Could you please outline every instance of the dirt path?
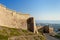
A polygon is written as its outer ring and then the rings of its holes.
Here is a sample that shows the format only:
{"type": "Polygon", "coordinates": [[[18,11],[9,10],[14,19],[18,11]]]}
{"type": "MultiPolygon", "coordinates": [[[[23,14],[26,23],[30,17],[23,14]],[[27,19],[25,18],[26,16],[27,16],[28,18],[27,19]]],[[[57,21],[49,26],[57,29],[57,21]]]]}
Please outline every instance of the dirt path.
{"type": "Polygon", "coordinates": [[[48,34],[45,34],[47,40],[59,40],[53,37],[48,34]]]}

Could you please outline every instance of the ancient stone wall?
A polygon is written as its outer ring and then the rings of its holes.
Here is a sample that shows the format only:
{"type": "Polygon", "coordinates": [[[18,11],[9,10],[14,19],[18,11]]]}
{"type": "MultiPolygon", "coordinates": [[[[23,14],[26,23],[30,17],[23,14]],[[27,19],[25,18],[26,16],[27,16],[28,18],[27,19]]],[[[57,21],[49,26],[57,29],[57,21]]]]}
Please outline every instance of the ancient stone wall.
{"type": "Polygon", "coordinates": [[[12,28],[18,28],[27,29],[27,19],[31,16],[28,14],[24,14],[18,13],[7,8],[2,5],[0,5],[0,26],[4,26],[12,28]]]}
{"type": "Polygon", "coordinates": [[[19,28],[19,29],[25,29],[25,30],[28,30],[28,27],[29,27],[29,30],[30,30],[35,33],[35,32],[38,33],[36,26],[35,21],[33,17],[32,18],[30,16],[29,14],[22,14],[22,13],[18,13],[18,12],[13,11],[9,9],[2,5],[0,5],[0,26],[6,26],[6,27],[10,27],[10,28],[19,28]],[[31,20],[29,21],[29,24],[27,23],[27,20],[31,20]],[[31,18],[29,19],[29,18],[31,18]],[[29,25],[29,26],[28,26],[29,25]]]}

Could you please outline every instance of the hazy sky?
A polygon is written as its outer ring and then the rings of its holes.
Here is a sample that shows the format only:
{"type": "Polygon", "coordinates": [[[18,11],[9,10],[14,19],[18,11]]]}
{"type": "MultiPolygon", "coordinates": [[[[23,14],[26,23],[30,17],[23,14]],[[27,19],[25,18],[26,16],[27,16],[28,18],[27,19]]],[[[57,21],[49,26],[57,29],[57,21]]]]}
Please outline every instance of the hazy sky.
{"type": "Polygon", "coordinates": [[[19,12],[28,13],[32,16],[35,17],[36,20],[60,20],[60,0],[0,0],[0,3],[6,6],[11,9],[15,10],[19,12]]]}

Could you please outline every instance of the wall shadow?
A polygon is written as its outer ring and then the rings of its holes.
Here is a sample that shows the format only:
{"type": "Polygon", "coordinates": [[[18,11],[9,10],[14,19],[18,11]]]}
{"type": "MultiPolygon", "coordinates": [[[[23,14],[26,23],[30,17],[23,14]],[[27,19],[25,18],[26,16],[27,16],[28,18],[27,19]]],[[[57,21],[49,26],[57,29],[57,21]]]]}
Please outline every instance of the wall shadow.
{"type": "Polygon", "coordinates": [[[34,32],[34,19],[35,18],[31,17],[27,20],[27,29],[32,32],[34,32]]]}

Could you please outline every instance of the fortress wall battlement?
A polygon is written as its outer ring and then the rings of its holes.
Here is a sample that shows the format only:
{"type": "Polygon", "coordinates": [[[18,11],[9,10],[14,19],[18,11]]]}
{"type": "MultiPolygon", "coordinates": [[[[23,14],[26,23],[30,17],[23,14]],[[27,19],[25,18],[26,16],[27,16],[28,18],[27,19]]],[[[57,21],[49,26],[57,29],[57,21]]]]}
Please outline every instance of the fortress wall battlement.
{"type": "Polygon", "coordinates": [[[31,16],[28,14],[21,14],[20,12],[20,14],[17,12],[10,10],[5,7],[1,5],[0,6],[0,26],[5,26],[13,28],[18,28],[27,29],[27,19],[31,16]]]}

